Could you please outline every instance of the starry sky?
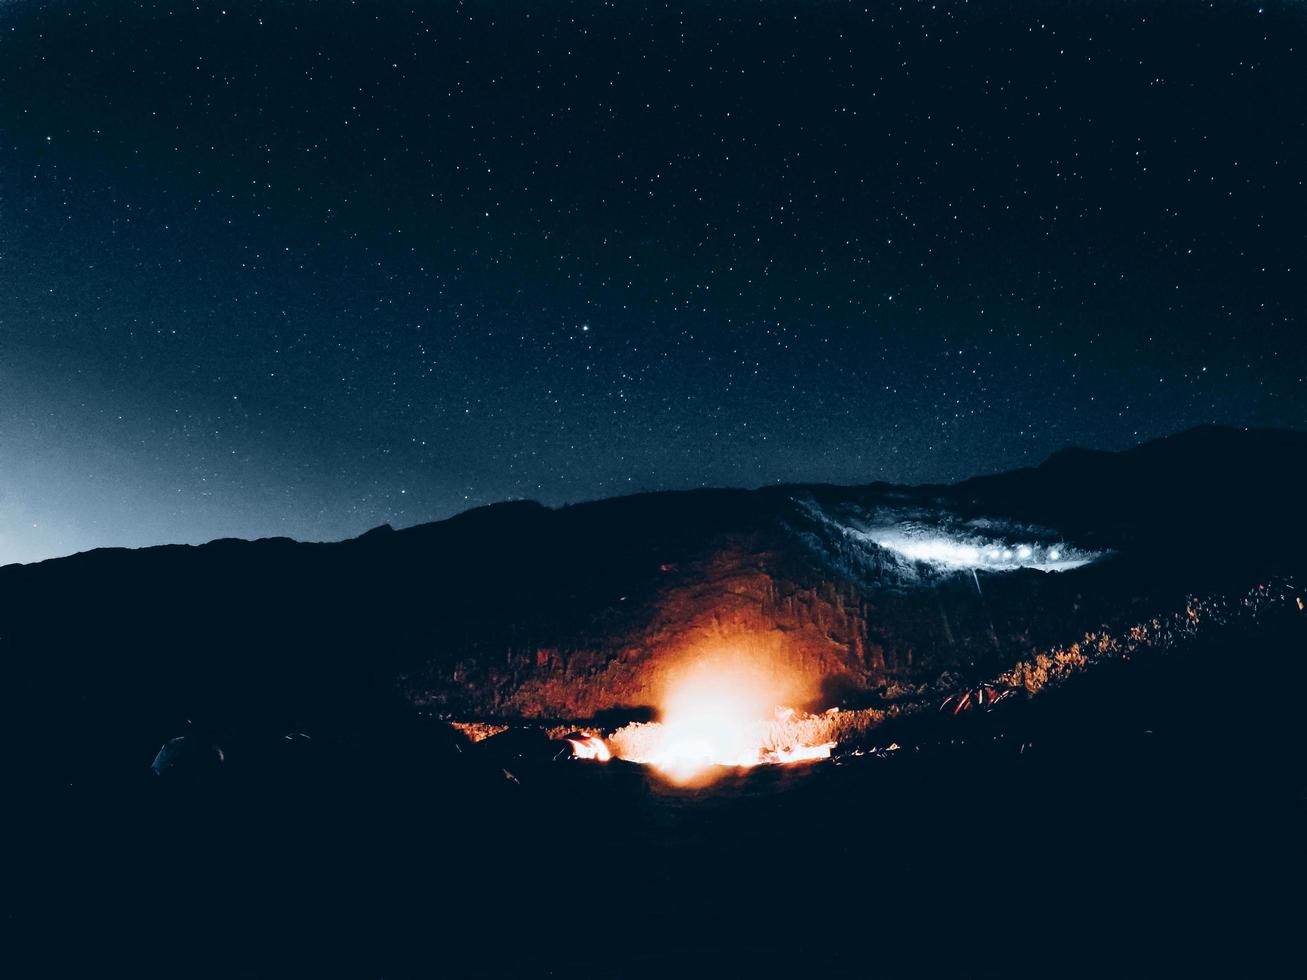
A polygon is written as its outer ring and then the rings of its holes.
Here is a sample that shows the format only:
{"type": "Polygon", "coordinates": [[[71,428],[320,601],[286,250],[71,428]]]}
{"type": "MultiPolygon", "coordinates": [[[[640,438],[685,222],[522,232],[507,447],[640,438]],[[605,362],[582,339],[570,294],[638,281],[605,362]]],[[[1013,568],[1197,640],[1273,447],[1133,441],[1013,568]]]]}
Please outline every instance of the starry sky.
{"type": "Polygon", "coordinates": [[[1307,426],[1307,357],[1301,340],[1307,272],[1307,7],[1298,2],[838,2],[834,0],[422,2],[22,2],[0,3],[0,565],[97,547],[274,535],[336,540],[387,521],[401,527],[510,497],[555,504],[643,490],[801,481],[943,481],[1035,463],[1066,444],[1115,449],[1199,424],[1307,426]]]}

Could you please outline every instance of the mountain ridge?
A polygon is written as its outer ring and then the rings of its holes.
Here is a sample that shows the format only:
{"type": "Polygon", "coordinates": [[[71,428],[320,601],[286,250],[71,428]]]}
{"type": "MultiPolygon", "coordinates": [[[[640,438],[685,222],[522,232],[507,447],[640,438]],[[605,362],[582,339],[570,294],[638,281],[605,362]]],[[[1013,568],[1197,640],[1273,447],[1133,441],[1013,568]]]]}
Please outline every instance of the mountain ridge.
{"type": "Polygon", "coordinates": [[[1208,452],[1256,442],[1307,454],[1307,431],[1229,426],[1206,424],[1146,441],[1118,451],[1071,446],[1056,450],[1037,465],[970,477],[950,483],[898,484],[887,481],[847,484],[820,482],[765,484],[754,487],[710,487],[646,491],[552,506],[530,499],[511,499],[480,505],[440,519],[397,528],[387,522],[347,538],[324,541],[303,540],[284,535],[245,538],[228,536],[194,544],[166,543],[137,547],[107,546],[31,562],[0,565],[0,574],[8,569],[64,561],[95,553],[138,553],[160,548],[203,548],[239,542],[249,544],[288,542],[304,546],[343,545],[440,527],[476,523],[493,517],[556,514],[666,498],[696,499],[733,498],[743,495],[767,496],[830,492],[923,493],[935,492],[949,496],[1040,475],[1056,475],[1078,466],[1107,462],[1117,465],[1158,453],[1165,454],[1199,447],[1208,452]]]}
{"type": "Polygon", "coordinates": [[[76,755],[88,739],[121,745],[131,759],[190,719],[213,730],[363,724],[369,718],[413,716],[583,718],[615,711],[648,712],[664,683],[689,657],[730,650],[769,671],[805,678],[795,698],[811,707],[877,705],[892,693],[993,676],[1037,652],[1110,623],[1145,621],[1196,593],[1236,593],[1274,574],[1307,577],[1307,532],[1300,514],[1297,472],[1307,454],[1307,434],[1216,430],[1154,443],[1119,454],[1061,455],[1053,464],[944,486],[793,486],[639,494],[552,509],[526,500],[477,508],[446,520],[321,544],[278,538],[112,549],[0,569],[0,709],[4,722],[76,755]],[[1084,556],[1065,570],[981,560],[980,552],[1024,547],[1084,556]],[[921,545],[974,555],[971,568],[921,559],[904,541],[921,545]]]}

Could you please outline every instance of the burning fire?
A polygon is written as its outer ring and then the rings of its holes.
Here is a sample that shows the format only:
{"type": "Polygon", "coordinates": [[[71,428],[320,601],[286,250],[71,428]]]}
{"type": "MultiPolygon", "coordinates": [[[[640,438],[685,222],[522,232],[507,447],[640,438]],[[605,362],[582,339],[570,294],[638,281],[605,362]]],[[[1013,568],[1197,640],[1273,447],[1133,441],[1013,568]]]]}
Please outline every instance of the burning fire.
{"type": "Polygon", "coordinates": [[[764,757],[760,761],[781,764],[804,761],[826,759],[830,757],[831,751],[837,744],[834,740],[811,746],[783,746],[771,751],[771,758],[764,757]]]}
{"type": "Polygon", "coordinates": [[[783,764],[828,758],[836,743],[801,744],[804,717],[791,708],[777,707],[777,695],[788,693],[776,678],[755,670],[748,663],[710,660],[698,662],[681,673],[664,693],[660,722],[626,727],[613,736],[614,747],[621,758],[654,766],[671,781],[681,784],[702,783],[722,774],[723,767],[745,768],[763,764],[783,764]]]}
{"type": "Polygon", "coordinates": [[[574,758],[586,760],[608,761],[611,757],[611,753],[608,747],[602,739],[596,736],[587,736],[580,738],[570,738],[566,739],[571,745],[574,758]]]}

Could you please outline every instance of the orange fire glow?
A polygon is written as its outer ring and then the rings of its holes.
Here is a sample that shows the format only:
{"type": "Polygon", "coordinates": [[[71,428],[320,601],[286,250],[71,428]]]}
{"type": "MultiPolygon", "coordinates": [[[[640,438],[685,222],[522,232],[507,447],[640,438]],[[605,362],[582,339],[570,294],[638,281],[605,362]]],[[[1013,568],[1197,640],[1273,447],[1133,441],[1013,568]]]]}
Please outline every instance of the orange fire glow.
{"type": "Polygon", "coordinates": [[[807,746],[781,746],[768,752],[762,761],[783,764],[804,761],[828,759],[837,743],[833,741],[829,741],[817,745],[807,746]]]}
{"type": "Polygon", "coordinates": [[[584,738],[571,738],[567,739],[573,750],[574,758],[587,760],[608,761],[611,757],[611,753],[605,742],[597,736],[588,736],[584,738]]]}
{"type": "Polygon", "coordinates": [[[763,764],[783,764],[828,758],[836,743],[830,740],[814,745],[795,744],[800,717],[793,708],[778,707],[776,703],[794,693],[796,686],[776,677],[774,670],[759,670],[745,659],[713,657],[695,662],[680,670],[663,693],[660,722],[618,732],[614,739],[619,757],[653,766],[673,783],[685,785],[707,782],[731,768],[745,768],[763,764]]]}

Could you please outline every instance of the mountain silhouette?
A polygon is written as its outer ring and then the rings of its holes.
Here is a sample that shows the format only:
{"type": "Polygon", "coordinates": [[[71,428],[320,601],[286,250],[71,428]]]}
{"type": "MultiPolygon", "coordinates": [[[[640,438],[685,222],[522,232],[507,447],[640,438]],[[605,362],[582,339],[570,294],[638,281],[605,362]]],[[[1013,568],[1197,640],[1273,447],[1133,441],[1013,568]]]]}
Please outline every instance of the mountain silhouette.
{"type": "MultiPolygon", "coordinates": [[[[83,759],[90,740],[103,746],[96,765],[146,758],[187,722],[217,737],[238,731],[321,728],[420,711],[438,717],[578,719],[614,712],[648,712],[652,688],[671,655],[694,645],[746,643],[761,656],[782,659],[812,676],[811,707],[868,705],[891,689],[953,675],[979,677],[1103,623],[1145,618],[1195,592],[1242,588],[1271,575],[1302,575],[1307,554],[1299,479],[1307,448],[1304,433],[1203,428],[1115,453],[1068,449],[1031,469],[929,487],[811,485],[643,494],[552,509],[527,501],[474,509],[445,521],[398,530],[385,526],[340,543],[300,543],[284,538],[96,551],[0,571],[0,643],[6,723],[67,759],[83,759]],[[885,527],[921,532],[1062,543],[1097,558],[1070,570],[943,568],[905,558],[875,543],[885,527]]],[[[29,756],[14,763],[35,776],[48,770],[29,756]]]]}

